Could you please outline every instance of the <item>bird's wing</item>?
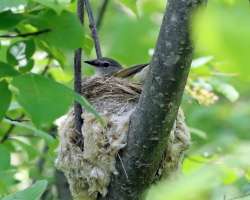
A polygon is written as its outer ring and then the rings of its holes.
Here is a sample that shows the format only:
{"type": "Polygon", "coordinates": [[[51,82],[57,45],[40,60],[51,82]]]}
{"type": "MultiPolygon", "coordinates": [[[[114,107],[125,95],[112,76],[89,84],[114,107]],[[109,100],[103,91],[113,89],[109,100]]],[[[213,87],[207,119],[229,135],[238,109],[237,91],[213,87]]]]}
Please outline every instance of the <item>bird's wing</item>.
{"type": "Polygon", "coordinates": [[[112,76],[122,78],[126,78],[134,75],[139,72],[144,68],[150,64],[148,63],[144,64],[141,64],[133,66],[129,68],[119,70],[119,71],[114,73],[112,76]]]}

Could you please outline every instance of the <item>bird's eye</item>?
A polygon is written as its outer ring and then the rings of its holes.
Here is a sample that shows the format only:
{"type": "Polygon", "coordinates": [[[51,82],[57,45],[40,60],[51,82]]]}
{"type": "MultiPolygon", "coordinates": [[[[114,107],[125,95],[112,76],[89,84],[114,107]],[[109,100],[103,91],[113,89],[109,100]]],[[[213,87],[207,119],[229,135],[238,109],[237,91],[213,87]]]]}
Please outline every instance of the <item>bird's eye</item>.
{"type": "Polygon", "coordinates": [[[108,62],[103,62],[103,66],[106,67],[107,67],[111,64],[108,62]]]}

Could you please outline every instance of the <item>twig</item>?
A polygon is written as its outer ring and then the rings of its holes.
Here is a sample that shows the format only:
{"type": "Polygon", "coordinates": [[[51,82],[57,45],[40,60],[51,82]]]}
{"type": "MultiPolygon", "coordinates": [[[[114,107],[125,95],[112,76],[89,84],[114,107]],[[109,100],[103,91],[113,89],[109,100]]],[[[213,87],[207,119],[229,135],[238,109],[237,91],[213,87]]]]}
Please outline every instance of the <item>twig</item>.
{"type": "MultiPolygon", "coordinates": [[[[15,125],[13,124],[11,124],[7,131],[6,131],[0,141],[0,144],[4,143],[9,137],[11,133],[15,127],[15,125]]],[[[23,119],[25,115],[23,113],[21,116],[16,119],[16,120],[20,120],[19,121],[23,119]]]]}
{"type": "Polygon", "coordinates": [[[45,75],[49,69],[50,68],[50,64],[52,60],[52,59],[49,55],[48,60],[48,62],[44,68],[41,73],[41,75],[45,75]]]}
{"type": "Polygon", "coordinates": [[[126,171],[125,167],[121,158],[119,154],[119,151],[117,155],[121,163],[123,169],[126,177],[128,181],[129,178],[126,171]]]}
{"type": "Polygon", "coordinates": [[[47,33],[51,31],[50,29],[46,29],[42,30],[33,32],[23,33],[6,34],[0,35],[0,38],[14,38],[21,37],[23,38],[31,36],[37,36],[42,34],[47,33]]]}
{"type": "Polygon", "coordinates": [[[109,0],[103,0],[103,2],[99,11],[98,17],[97,18],[97,22],[96,26],[98,30],[99,30],[103,20],[105,12],[107,8],[107,6],[109,2],[109,0]]]}
{"type": "MultiPolygon", "coordinates": [[[[82,53],[82,49],[80,48],[75,51],[74,60],[74,91],[80,94],[81,92],[81,67],[82,53]]],[[[81,116],[82,114],[82,109],[81,105],[77,102],[76,101],[74,105],[75,121],[75,131],[77,143],[78,143],[80,148],[83,149],[83,137],[81,133],[81,129],[83,122],[83,120],[81,116]]],[[[83,25],[84,15],[84,4],[83,0],[78,0],[77,7],[77,14],[80,21],[83,25]]]]}
{"type": "Polygon", "coordinates": [[[102,58],[102,54],[100,45],[99,38],[97,32],[96,26],[93,14],[90,3],[89,4],[89,0],[84,0],[84,1],[86,8],[89,20],[89,26],[91,30],[93,39],[94,41],[96,53],[97,59],[102,58]]]}
{"type": "Polygon", "coordinates": [[[14,119],[10,117],[7,116],[3,117],[11,121],[20,122],[27,122],[31,120],[21,118],[20,120],[20,118],[14,119]]]}

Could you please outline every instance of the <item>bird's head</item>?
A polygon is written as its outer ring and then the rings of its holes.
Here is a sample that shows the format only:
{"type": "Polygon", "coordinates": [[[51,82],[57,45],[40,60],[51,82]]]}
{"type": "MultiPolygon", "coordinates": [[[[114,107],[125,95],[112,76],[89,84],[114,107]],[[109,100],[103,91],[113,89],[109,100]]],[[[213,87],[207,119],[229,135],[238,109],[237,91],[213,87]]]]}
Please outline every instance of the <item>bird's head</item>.
{"type": "Polygon", "coordinates": [[[86,63],[90,65],[95,67],[97,74],[97,75],[106,76],[110,76],[116,72],[117,72],[122,69],[122,66],[116,61],[110,58],[102,57],[104,58],[96,59],[87,61],[83,61],[86,63]]]}

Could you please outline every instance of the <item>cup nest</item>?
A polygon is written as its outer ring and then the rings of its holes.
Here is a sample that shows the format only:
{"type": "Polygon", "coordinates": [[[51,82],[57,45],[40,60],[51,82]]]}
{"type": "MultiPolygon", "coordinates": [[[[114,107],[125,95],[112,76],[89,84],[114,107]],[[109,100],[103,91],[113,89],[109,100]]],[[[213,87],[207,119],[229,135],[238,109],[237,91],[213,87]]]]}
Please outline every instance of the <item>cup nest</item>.
{"type": "MultiPolygon", "coordinates": [[[[98,192],[104,197],[107,193],[107,188],[110,182],[110,178],[112,174],[118,175],[115,165],[117,156],[120,150],[126,146],[128,126],[130,116],[134,110],[138,102],[141,91],[141,85],[129,82],[123,79],[112,77],[93,77],[83,80],[81,95],[87,98],[107,123],[105,127],[100,124],[91,113],[86,112],[83,107],[82,117],[84,121],[81,132],[84,139],[83,151],[76,142],[76,134],[74,128],[74,113],[72,108],[58,125],[58,130],[60,143],[58,151],[58,155],[56,161],[56,167],[64,172],[67,178],[74,199],[88,199],[92,200],[97,198],[98,192]]],[[[169,176],[178,170],[181,163],[184,152],[188,147],[190,142],[190,135],[184,120],[183,112],[179,110],[178,116],[170,135],[169,141],[166,147],[162,163],[157,173],[160,177],[165,174],[169,176]]]]}

